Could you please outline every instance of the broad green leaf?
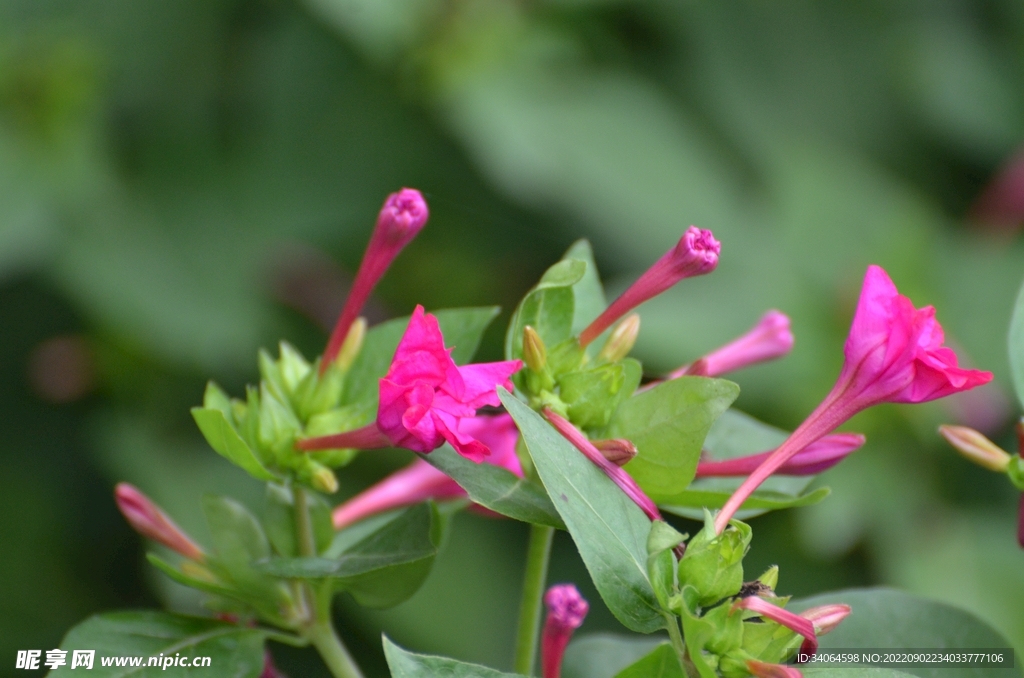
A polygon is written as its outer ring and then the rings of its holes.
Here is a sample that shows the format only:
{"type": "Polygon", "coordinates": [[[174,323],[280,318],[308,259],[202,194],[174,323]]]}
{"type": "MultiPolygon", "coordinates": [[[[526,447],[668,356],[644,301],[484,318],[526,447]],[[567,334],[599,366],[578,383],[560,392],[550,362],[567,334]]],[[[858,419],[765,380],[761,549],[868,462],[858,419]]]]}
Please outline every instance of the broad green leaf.
{"type": "MultiPolygon", "coordinates": [[[[571,335],[576,336],[604,311],[607,306],[604,290],[598,272],[590,243],[585,238],[575,242],[566,252],[562,259],[573,259],[584,261],[587,265],[586,271],[580,280],[573,285],[574,299],[574,309],[571,335]]],[[[591,345],[601,346],[598,341],[591,345]]]]}
{"type": "MultiPolygon", "coordinates": [[[[754,454],[774,449],[787,437],[788,433],[763,423],[735,409],[729,409],[720,416],[712,426],[704,443],[704,450],[711,459],[721,460],[754,454]]],[[[744,520],[767,511],[815,504],[829,495],[829,488],[819,488],[811,492],[803,493],[813,480],[813,476],[777,476],[767,479],[743,505],[736,518],[744,520]]],[[[720,508],[745,478],[702,478],[694,480],[684,491],[672,496],[659,498],[658,503],[666,512],[698,520],[703,520],[703,508],[720,508]]]]}
{"type": "Polygon", "coordinates": [[[562,671],[562,678],[614,678],[622,670],[641,659],[663,643],[665,639],[654,636],[631,636],[612,634],[592,634],[577,638],[569,645],[564,657],[562,671]]]}
{"type": "Polygon", "coordinates": [[[565,529],[565,525],[544,489],[536,483],[516,476],[508,470],[486,463],[478,464],[459,455],[447,444],[423,457],[433,466],[448,475],[462,487],[473,501],[491,510],[511,518],[527,522],[565,529]]]}
{"type": "Polygon", "coordinates": [[[467,663],[444,657],[411,653],[397,646],[385,636],[382,638],[385,656],[393,678],[525,678],[518,674],[505,673],[480,665],[467,663]]]}
{"type": "MultiPolygon", "coordinates": [[[[367,332],[362,349],[351,367],[346,380],[346,390],[341,404],[350,404],[365,401],[377,401],[378,380],[387,373],[398,345],[409,323],[409,316],[380,323],[367,332]]],[[[476,307],[472,308],[444,309],[431,313],[437,317],[446,347],[453,348],[452,358],[458,365],[468,363],[475,353],[484,332],[499,311],[499,307],[476,307]]]]}
{"type": "Polygon", "coordinates": [[[388,516],[383,521],[373,523],[376,529],[364,535],[360,533],[354,544],[344,530],[338,534],[334,543],[322,557],[304,558],[276,558],[258,564],[260,571],[277,577],[303,579],[333,579],[339,590],[348,591],[361,605],[378,608],[390,607],[406,599],[418,590],[429,573],[440,542],[441,521],[432,505],[424,503],[388,516]]]}
{"type": "Polygon", "coordinates": [[[219,578],[226,580],[251,600],[274,600],[281,595],[281,584],[272,578],[261,573],[255,568],[255,564],[270,557],[271,553],[269,543],[260,524],[244,506],[228,498],[216,496],[205,496],[202,501],[214,547],[214,553],[207,564],[219,578]]]}
{"type": "MultiPolygon", "coordinates": [[[[874,588],[845,590],[792,601],[787,608],[797,612],[823,604],[843,603],[851,606],[852,612],[835,630],[820,639],[820,648],[860,648],[931,649],[1010,648],[1012,644],[984,622],[969,613],[952,606],[891,589],[874,588]]],[[[901,671],[925,678],[979,678],[998,675],[1019,676],[1021,670],[961,665],[937,667],[900,667],[901,671]]]]}
{"type": "Polygon", "coordinates": [[[649,634],[663,627],[664,622],[647,574],[647,539],[652,523],[633,501],[534,411],[500,387],[501,401],[516,421],[537,470],[557,510],[565,523],[596,586],[612,613],[630,630],[649,634]]]}
{"type": "Polygon", "coordinates": [[[1015,304],[1010,324],[1008,339],[1009,357],[1014,387],[1020,402],[1024,404],[1024,285],[1022,285],[1015,304]]]}
{"type": "Polygon", "coordinates": [[[536,330],[549,349],[570,337],[573,325],[574,307],[574,285],[582,280],[587,270],[587,263],[574,259],[567,259],[559,262],[550,267],[535,287],[523,298],[512,317],[506,337],[505,352],[507,359],[522,358],[523,328],[528,325],[536,330]]]}
{"type": "Polygon", "coordinates": [[[266,468],[253,451],[229,422],[223,410],[216,409],[196,407],[191,410],[194,419],[207,441],[214,450],[258,479],[270,481],[277,480],[277,477],[266,468]]]}
{"type": "Polygon", "coordinates": [[[740,389],[734,383],[724,380],[699,377],[683,377],[662,383],[623,402],[615,412],[604,437],[629,439],[636,445],[639,455],[624,467],[653,499],[671,496],[684,490],[693,479],[703,443],[713,423],[737,397],[740,389]]]}
{"type": "Polygon", "coordinates": [[[618,673],[615,678],[685,678],[678,656],[670,644],[664,642],[648,655],[618,673]]]}
{"type": "Polygon", "coordinates": [[[96,650],[92,671],[86,675],[108,678],[149,678],[190,677],[205,673],[236,678],[254,678],[262,672],[264,665],[264,633],[256,628],[229,624],[209,619],[176,615],[155,611],[120,611],[93,616],[70,630],[59,646],[68,652],[66,665],[53,671],[49,675],[67,673],[72,676],[83,667],[71,669],[73,649],[96,650]],[[147,666],[150,657],[160,657],[210,657],[210,666],[200,668],[147,666]],[[141,658],[141,666],[102,666],[102,659],[114,657],[141,658]]]}

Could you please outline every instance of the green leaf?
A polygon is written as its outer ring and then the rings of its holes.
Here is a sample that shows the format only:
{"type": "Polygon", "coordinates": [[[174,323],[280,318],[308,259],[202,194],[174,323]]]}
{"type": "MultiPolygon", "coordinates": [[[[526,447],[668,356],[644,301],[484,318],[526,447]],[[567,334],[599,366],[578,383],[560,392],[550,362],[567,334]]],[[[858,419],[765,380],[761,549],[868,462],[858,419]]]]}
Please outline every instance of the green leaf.
{"type": "Polygon", "coordinates": [[[1009,360],[1014,387],[1020,402],[1024,405],[1024,285],[1022,285],[1016,301],[1011,319],[1008,337],[1009,360]]]}
{"type": "Polygon", "coordinates": [[[574,307],[574,285],[583,279],[587,269],[587,263],[574,259],[560,261],[549,268],[540,281],[523,299],[512,316],[505,342],[506,359],[522,358],[523,328],[528,325],[533,327],[547,346],[551,347],[569,338],[573,327],[574,307]]]}
{"type": "Polygon", "coordinates": [[[664,642],[648,655],[618,673],[615,678],[685,678],[679,659],[671,645],[664,642]]]}
{"type": "Polygon", "coordinates": [[[215,451],[250,474],[257,479],[269,481],[277,480],[277,477],[266,468],[249,446],[229,422],[223,410],[217,409],[194,407],[191,412],[199,428],[210,445],[215,451]]]}
{"type": "Polygon", "coordinates": [[[444,657],[411,653],[394,644],[384,635],[382,639],[386,659],[393,678],[525,678],[518,674],[504,673],[484,666],[462,662],[444,657]]]}
{"type": "MultiPolygon", "coordinates": [[[[574,301],[574,309],[571,333],[575,337],[605,310],[607,303],[603,287],[601,283],[590,243],[585,238],[575,242],[564,254],[563,260],[572,259],[583,261],[587,264],[586,271],[580,280],[573,285],[574,301]]],[[[598,341],[591,345],[601,346],[598,341]]]]}
{"type": "Polygon", "coordinates": [[[323,557],[301,558],[276,558],[257,564],[259,571],[278,577],[296,579],[333,579],[339,589],[348,591],[361,605],[378,608],[390,607],[405,600],[418,590],[428,575],[440,542],[441,521],[433,505],[425,503],[385,516],[374,522],[366,521],[339,533],[323,557]],[[372,531],[364,533],[367,526],[362,523],[369,523],[372,531]]]}
{"type": "MultiPolygon", "coordinates": [[[[839,603],[851,605],[852,612],[835,630],[820,638],[820,648],[879,648],[934,649],[1011,648],[1011,643],[983,621],[964,611],[946,604],[921,598],[901,591],[881,588],[844,590],[792,601],[788,608],[796,613],[820,605],[839,603]]],[[[927,667],[921,668],[911,667],[901,668],[904,672],[925,678],[981,678],[994,675],[1021,675],[1018,669],[1004,671],[986,667],[959,665],[952,665],[939,668],[927,667]]]]}
{"type": "Polygon", "coordinates": [[[269,558],[271,554],[269,542],[260,524],[244,506],[228,498],[216,496],[205,496],[202,501],[214,546],[214,554],[207,564],[219,578],[227,580],[241,591],[249,600],[274,599],[282,595],[281,585],[255,568],[255,563],[269,558]]]}
{"type": "Polygon", "coordinates": [[[506,469],[485,463],[478,464],[461,456],[447,444],[422,457],[436,468],[448,475],[460,485],[474,502],[503,515],[521,521],[549,526],[565,530],[565,525],[544,489],[537,484],[524,478],[519,478],[506,469]]]}
{"type": "Polygon", "coordinates": [[[630,630],[648,634],[664,627],[664,621],[647,574],[647,539],[652,523],[633,501],[534,411],[500,387],[499,392],[503,403],[516,422],[542,481],[574,540],[596,586],[612,613],[630,630]]]}
{"type": "Polygon", "coordinates": [[[739,388],[730,381],[700,377],[684,377],[668,381],[624,401],[615,412],[604,437],[629,439],[636,445],[639,455],[624,467],[653,499],[672,496],[684,490],[693,479],[703,443],[713,423],[738,396],[739,388]]]}
{"type": "Polygon", "coordinates": [[[643,636],[629,636],[613,634],[590,634],[576,639],[569,645],[564,657],[562,671],[562,678],[614,678],[619,672],[642,658],[664,642],[664,638],[643,636]]]}
{"type": "MultiPolygon", "coordinates": [[[[710,459],[721,460],[754,454],[774,449],[789,436],[786,432],[763,423],[735,409],[728,409],[715,421],[704,443],[704,449],[710,459]]],[[[743,505],[735,517],[742,520],[773,510],[811,505],[820,502],[831,492],[824,486],[803,495],[814,476],[772,476],[766,480],[743,505]]],[[[666,512],[697,520],[703,520],[703,508],[720,508],[743,481],[743,477],[731,478],[702,478],[694,480],[687,489],[673,496],[659,498],[658,505],[666,512]]]]}
{"type": "MultiPolygon", "coordinates": [[[[346,380],[346,390],[341,404],[349,404],[367,401],[376,403],[378,391],[378,379],[386,374],[399,343],[409,323],[409,316],[381,323],[368,330],[362,349],[353,363],[346,380]]],[[[458,365],[468,363],[472,358],[487,327],[500,311],[498,307],[491,306],[440,310],[432,313],[437,317],[446,347],[454,347],[452,358],[458,365]]]]}
{"type": "Polygon", "coordinates": [[[624,400],[633,394],[640,383],[642,376],[642,368],[637,360],[627,359],[614,364],[607,364],[562,374],[559,378],[560,397],[568,406],[569,417],[574,424],[584,429],[601,428],[607,426],[613,414],[624,400]]]}
{"type": "Polygon", "coordinates": [[[262,672],[264,665],[264,632],[254,628],[229,624],[209,619],[176,615],[154,611],[119,611],[93,616],[71,629],[61,642],[60,648],[68,651],[67,664],[49,674],[71,673],[71,651],[76,649],[95,650],[96,654],[92,671],[87,675],[109,678],[133,677],[138,678],[162,678],[194,676],[204,672],[238,678],[254,678],[262,672]],[[140,657],[143,664],[162,654],[166,657],[210,657],[209,668],[146,666],[103,667],[100,659],[110,657],[140,657]]]}

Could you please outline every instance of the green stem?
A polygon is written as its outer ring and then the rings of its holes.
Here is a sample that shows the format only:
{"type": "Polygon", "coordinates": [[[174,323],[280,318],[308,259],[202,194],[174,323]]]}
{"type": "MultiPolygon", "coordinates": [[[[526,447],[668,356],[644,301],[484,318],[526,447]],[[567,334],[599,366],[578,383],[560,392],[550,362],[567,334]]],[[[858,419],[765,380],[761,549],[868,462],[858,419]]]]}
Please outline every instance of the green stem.
{"type": "Polygon", "coordinates": [[[666,621],[666,625],[670,638],[671,645],[676,653],[682,669],[687,676],[693,676],[695,673],[695,668],[689,660],[687,654],[687,649],[679,627],[679,623],[677,619],[674,615],[667,613],[663,613],[666,621]]]}
{"type": "Polygon", "coordinates": [[[555,530],[551,526],[531,525],[520,608],[514,668],[516,672],[525,675],[532,675],[537,653],[538,638],[541,622],[544,589],[546,582],[552,542],[555,530]]]}
{"type": "MultiPolygon", "coordinates": [[[[314,645],[335,678],[363,678],[363,675],[335,631],[331,622],[331,588],[328,584],[321,587],[318,596],[310,582],[301,583],[301,594],[305,599],[311,615],[310,624],[306,626],[304,635],[314,645]]],[[[297,484],[292,486],[298,551],[301,556],[310,557],[317,555],[315,539],[309,508],[308,496],[305,489],[297,484]]]]}

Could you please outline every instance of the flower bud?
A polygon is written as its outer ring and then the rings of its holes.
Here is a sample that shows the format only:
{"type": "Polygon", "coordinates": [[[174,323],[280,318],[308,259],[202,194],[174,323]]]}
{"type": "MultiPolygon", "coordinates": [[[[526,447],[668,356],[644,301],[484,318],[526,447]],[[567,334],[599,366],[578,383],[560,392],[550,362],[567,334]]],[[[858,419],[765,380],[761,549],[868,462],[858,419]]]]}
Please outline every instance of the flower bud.
{"type": "Polygon", "coordinates": [[[358,317],[353,323],[347,334],[345,339],[342,344],[335,362],[343,370],[347,370],[352,364],[360,352],[366,335],[367,327],[367,320],[363,317],[358,317]]]}
{"type": "Polygon", "coordinates": [[[814,627],[815,634],[820,636],[828,633],[835,629],[851,612],[851,606],[843,604],[831,604],[810,608],[799,615],[811,621],[814,627]]]}
{"type": "Polygon", "coordinates": [[[640,316],[634,313],[627,316],[611,333],[600,353],[599,358],[611,362],[617,362],[625,358],[632,349],[636,342],[640,326],[640,316]]]}
{"type": "Polygon", "coordinates": [[[969,460],[987,469],[998,472],[1006,472],[1010,463],[1011,456],[981,433],[971,428],[960,426],[944,425],[939,427],[940,434],[963,456],[969,460]]]}
{"type": "Polygon", "coordinates": [[[164,545],[189,559],[201,562],[205,560],[205,554],[163,511],[138,489],[127,483],[119,483],[115,489],[115,499],[120,510],[131,526],[139,533],[164,545]]]}
{"type": "Polygon", "coordinates": [[[591,441],[595,448],[609,461],[617,466],[622,467],[638,455],[638,451],[635,445],[627,439],[605,439],[591,441]]]}
{"type": "Polygon", "coordinates": [[[535,372],[541,372],[547,364],[547,354],[546,347],[541,337],[530,325],[524,326],[523,337],[523,359],[529,369],[535,372]]]}
{"type": "Polygon", "coordinates": [[[563,584],[550,587],[543,598],[548,611],[542,634],[542,678],[559,678],[562,659],[566,648],[575,630],[581,626],[589,610],[589,605],[573,584],[563,584]]]}
{"type": "Polygon", "coordinates": [[[317,463],[310,476],[310,484],[314,489],[328,494],[332,494],[337,491],[339,486],[336,476],[332,470],[317,463]]]}

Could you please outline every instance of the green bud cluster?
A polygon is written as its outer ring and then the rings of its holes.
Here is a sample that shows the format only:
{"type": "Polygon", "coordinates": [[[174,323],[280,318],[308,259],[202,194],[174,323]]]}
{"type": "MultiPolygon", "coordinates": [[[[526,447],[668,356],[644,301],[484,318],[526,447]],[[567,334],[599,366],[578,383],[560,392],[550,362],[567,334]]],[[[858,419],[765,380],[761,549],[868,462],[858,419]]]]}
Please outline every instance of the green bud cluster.
{"type": "Polygon", "coordinates": [[[258,360],[261,379],[258,386],[248,386],[245,400],[231,398],[213,382],[208,383],[202,408],[194,408],[193,415],[212,448],[255,475],[266,480],[293,479],[318,491],[333,493],[339,485],[332,469],[346,465],[355,457],[356,449],[335,449],[305,452],[295,449],[295,442],[301,438],[321,436],[358,428],[372,421],[375,411],[364,402],[347,405],[343,403],[347,373],[359,351],[364,325],[358,322],[352,333],[356,341],[348,341],[337,359],[321,372],[319,360],[310,363],[292,346],[282,341],[277,360],[261,349],[258,360]]]}

